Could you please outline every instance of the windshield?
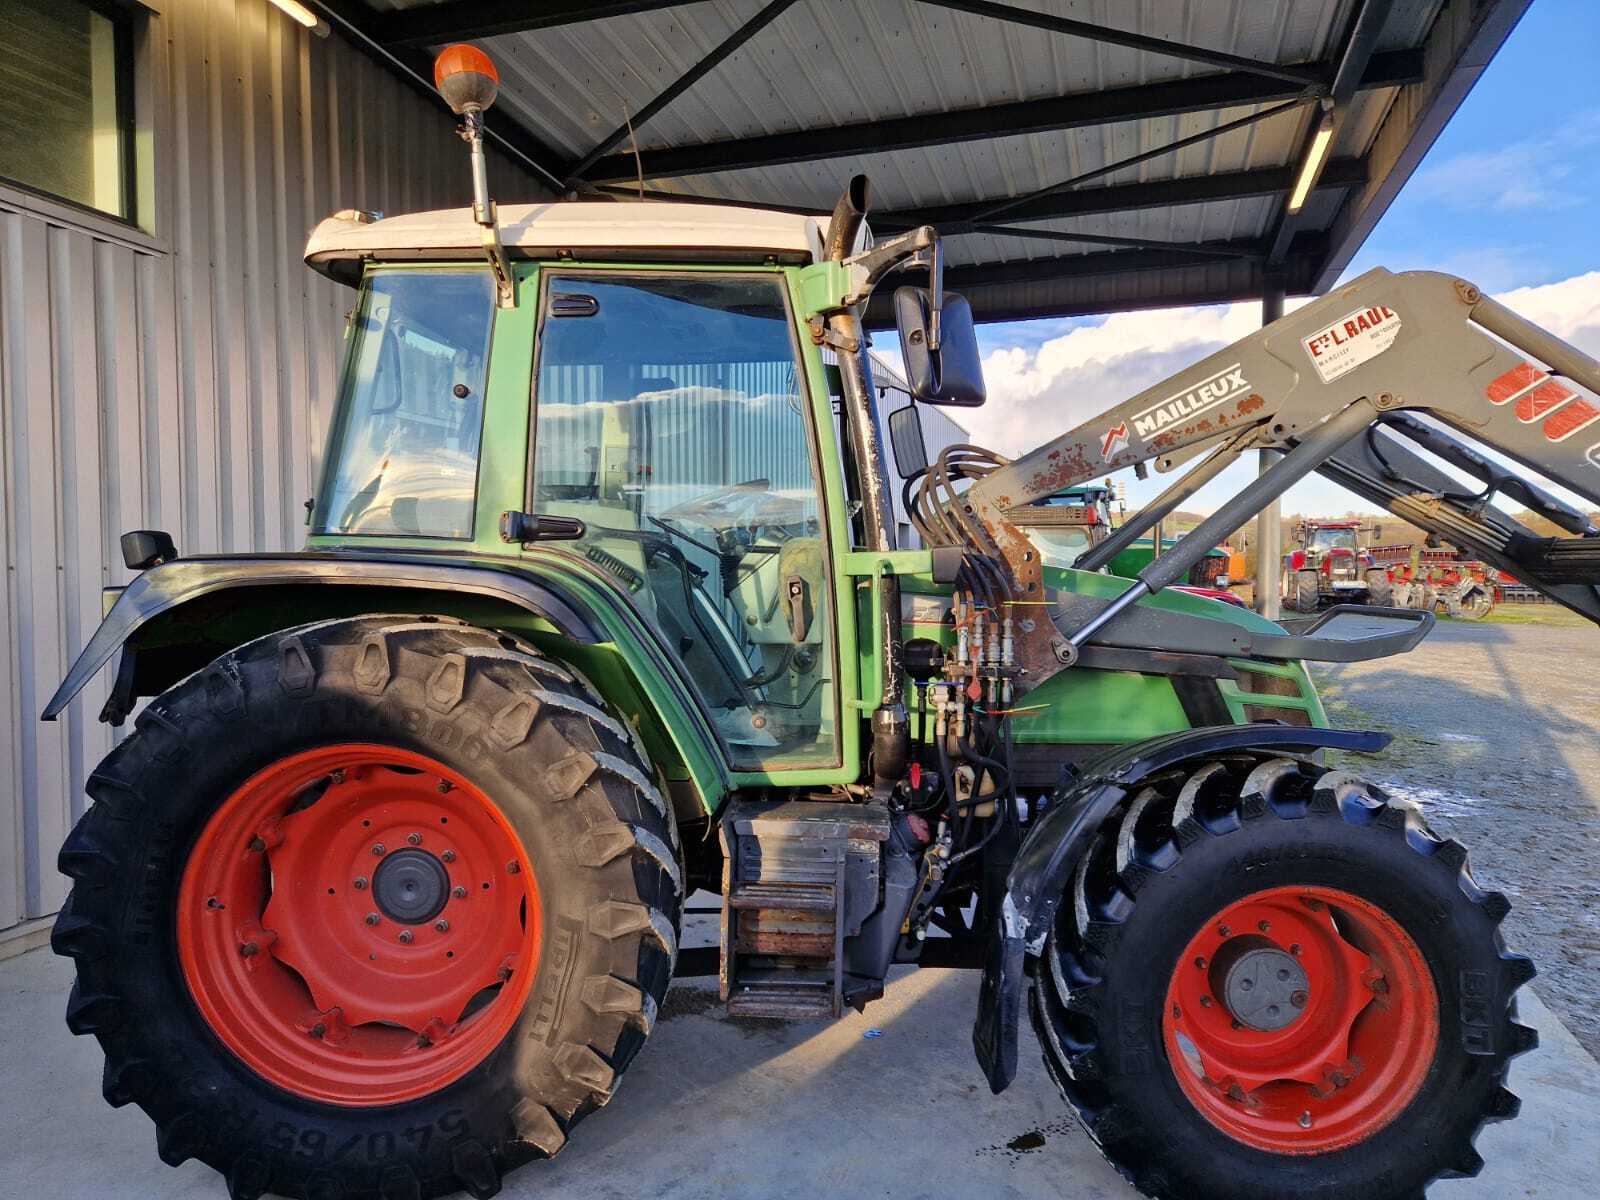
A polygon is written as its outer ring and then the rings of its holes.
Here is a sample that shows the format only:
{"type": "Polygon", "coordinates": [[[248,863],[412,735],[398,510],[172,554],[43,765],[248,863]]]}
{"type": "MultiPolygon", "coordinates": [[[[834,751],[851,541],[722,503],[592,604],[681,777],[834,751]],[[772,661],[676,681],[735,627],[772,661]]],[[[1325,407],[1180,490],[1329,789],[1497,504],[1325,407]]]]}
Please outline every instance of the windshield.
{"type": "Polygon", "coordinates": [[[370,275],[360,300],[341,403],[336,418],[314,531],[320,533],[415,536],[464,539],[472,537],[485,378],[494,305],[493,284],[486,269],[382,271],[370,275]]]}
{"type": "Polygon", "coordinates": [[[548,277],[539,339],[533,493],[535,512],[583,519],[587,534],[574,548],[624,586],[682,662],[738,765],[755,767],[832,761],[834,717],[830,608],[818,484],[792,327],[780,276],[718,273],[615,273],[548,277]]]}
{"type": "Polygon", "coordinates": [[[1357,531],[1351,528],[1319,528],[1312,533],[1308,547],[1313,550],[1325,551],[1339,549],[1355,551],[1358,543],[1357,531]]]}

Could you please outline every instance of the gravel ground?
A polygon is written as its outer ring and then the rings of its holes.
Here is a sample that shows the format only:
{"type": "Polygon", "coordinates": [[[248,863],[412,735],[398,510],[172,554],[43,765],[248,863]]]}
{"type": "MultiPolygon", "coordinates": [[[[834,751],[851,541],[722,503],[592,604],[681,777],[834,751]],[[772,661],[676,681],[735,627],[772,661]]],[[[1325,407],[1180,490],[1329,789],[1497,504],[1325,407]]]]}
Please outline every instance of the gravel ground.
{"type": "Polygon", "coordinates": [[[1441,622],[1425,642],[1408,655],[1373,662],[1314,668],[1333,724],[1388,730],[1397,736],[1388,752],[1350,766],[1420,805],[1436,829],[1465,843],[1478,881],[1506,892],[1514,905],[1504,927],[1508,946],[1533,956],[1540,973],[1533,986],[1593,1056],[1600,1053],[1600,829],[1600,630],[1560,610],[1527,620],[1515,609],[1506,623],[1441,622]]]}

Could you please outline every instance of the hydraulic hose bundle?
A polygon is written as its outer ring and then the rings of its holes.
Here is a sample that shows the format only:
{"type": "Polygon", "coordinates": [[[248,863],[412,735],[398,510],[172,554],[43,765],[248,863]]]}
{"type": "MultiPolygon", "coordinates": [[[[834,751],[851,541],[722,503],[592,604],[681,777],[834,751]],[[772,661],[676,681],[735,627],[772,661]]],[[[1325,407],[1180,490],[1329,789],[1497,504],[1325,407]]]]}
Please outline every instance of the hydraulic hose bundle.
{"type": "Polygon", "coordinates": [[[1021,815],[1017,794],[1010,715],[1017,668],[1014,643],[1018,598],[990,534],[962,502],[963,487],[1008,464],[1005,458],[971,444],[947,446],[925,473],[905,482],[903,496],[907,513],[926,545],[962,547],[948,619],[954,639],[929,670],[916,672],[919,737],[931,748],[936,770],[917,774],[908,810],[938,823],[925,859],[923,878],[907,924],[907,933],[918,938],[952,880],[951,871],[981,853],[1006,831],[1020,837],[1021,815]]]}

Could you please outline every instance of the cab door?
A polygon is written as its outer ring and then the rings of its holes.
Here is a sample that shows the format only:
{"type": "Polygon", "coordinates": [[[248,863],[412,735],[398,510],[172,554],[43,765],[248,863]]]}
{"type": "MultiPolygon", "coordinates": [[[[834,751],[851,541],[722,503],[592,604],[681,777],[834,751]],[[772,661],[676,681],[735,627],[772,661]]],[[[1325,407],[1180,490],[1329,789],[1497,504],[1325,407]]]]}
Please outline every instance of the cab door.
{"type": "Polygon", "coordinates": [[[802,366],[781,272],[659,271],[575,268],[542,272],[535,372],[531,502],[534,513],[579,518],[586,533],[570,548],[625,589],[677,661],[717,730],[734,771],[786,771],[839,765],[836,626],[818,465],[802,366]]]}

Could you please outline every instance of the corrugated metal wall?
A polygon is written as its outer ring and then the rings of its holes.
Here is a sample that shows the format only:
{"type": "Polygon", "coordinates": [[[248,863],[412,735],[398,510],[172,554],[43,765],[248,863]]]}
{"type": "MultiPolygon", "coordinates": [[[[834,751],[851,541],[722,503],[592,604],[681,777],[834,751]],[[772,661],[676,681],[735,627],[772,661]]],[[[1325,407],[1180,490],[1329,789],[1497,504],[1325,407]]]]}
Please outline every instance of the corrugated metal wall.
{"type": "MultiPolygon", "coordinates": [[[[99,618],[101,586],[127,581],[115,539],[123,529],[167,528],[185,553],[295,548],[326,420],[349,292],[312,275],[299,261],[306,232],[321,217],[346,206],[395,212],[467,203],[467,159],[448,115],[339,37],[314,37],[263,0],[161,0],[141,46],[138,88],[151,140],[146,178],[156,194],[154,235],[119,229],[0,188],[0,516],[7,572],[0,598],[0,817],[0,931],[55,910],[66,890],[53,865],[56,848],[82,809],[84,777],[110,745],[110,730],[96,721],[107,681],[96,681],[57,725],[39,724],[37,714],[99,618]]],[[[504,198],[536,196],[533,182],[495,155],[492,182],[504,198]]]]}

